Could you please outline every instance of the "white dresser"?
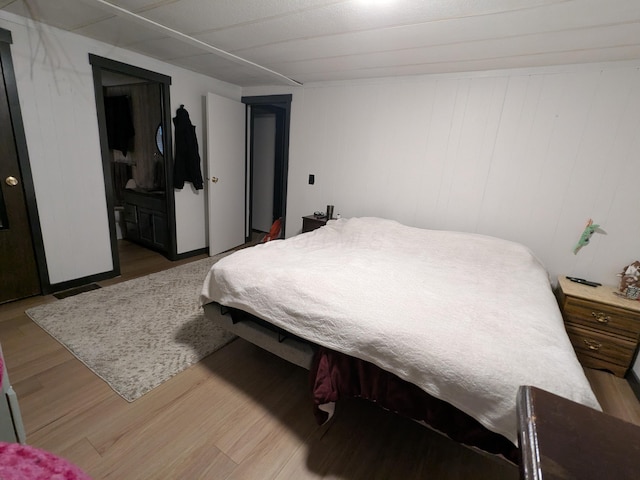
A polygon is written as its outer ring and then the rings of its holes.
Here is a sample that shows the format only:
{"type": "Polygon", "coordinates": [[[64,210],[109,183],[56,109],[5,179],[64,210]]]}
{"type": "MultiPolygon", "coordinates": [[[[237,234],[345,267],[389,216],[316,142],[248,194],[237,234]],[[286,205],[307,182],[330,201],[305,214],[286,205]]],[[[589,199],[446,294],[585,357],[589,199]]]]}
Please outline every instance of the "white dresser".
{"type": "Polygon", "coordinates": [[[25,444],[26,440],[26,436],[19,407],[17,396],[11,386],[6,367],[2,354],[2,350],[0,345],[0,356],[3,370],[0,403],[0,441],[16,443],[17,442],[25,444]]]}

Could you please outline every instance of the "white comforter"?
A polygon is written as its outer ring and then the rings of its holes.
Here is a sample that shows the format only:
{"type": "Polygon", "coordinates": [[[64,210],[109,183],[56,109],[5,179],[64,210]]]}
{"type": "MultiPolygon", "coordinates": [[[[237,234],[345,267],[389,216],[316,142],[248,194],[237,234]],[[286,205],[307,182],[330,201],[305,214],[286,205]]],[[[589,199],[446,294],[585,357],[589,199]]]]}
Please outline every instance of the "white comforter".
{"type": "Polygon", "coordinates": [[[519,385],[533,385],[600,410],[600,408],[567,337],[546,270],[527,248],[516,243],[481,235],[411,228],[392,221],[375,218],[354,218],[327,222],[326,226],[310,233],[241,250],[217,262],[206,277],[201,296],[201,303],[215,302],[244,310],[313,342],[376,364],[471,415],[487,428],[517,443],[516,398],[519,385]]]}

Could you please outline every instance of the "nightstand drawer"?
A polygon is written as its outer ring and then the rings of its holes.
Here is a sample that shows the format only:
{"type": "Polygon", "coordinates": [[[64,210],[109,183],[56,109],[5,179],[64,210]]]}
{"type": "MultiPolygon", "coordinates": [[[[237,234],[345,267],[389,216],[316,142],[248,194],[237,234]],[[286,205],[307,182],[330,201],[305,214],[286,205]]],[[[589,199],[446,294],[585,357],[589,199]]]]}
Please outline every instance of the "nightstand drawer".
{"type": "Polygon", "coordinates": [[[629,337],[632,339],[636,339],[640,333],[640,322],[637,315],[626,310],[597,302],[593,302],[581,299],[568,297],[563,310],[565,321],[597,329],[604,332],[609,332],[629,337]]]}
{"type": "Polygon", "coordinates": [[[572,344],[576,352],[580,355],[593,357],[622,366],[628,366],[633,357],[636,345],[635,342],[620,337],[604,334],[593,330],[570,324],[566,324],[566,329],[572,344]]]}

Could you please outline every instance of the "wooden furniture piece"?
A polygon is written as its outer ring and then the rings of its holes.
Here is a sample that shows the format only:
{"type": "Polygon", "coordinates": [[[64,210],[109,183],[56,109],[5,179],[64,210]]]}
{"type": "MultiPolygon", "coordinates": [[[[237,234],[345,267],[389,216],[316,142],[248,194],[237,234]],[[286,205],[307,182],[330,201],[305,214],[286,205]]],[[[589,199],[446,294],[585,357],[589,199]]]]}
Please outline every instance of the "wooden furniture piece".
{"type": "Polygon", "coordinates": [[[559,279],[558,297],[567,332],[581,364],[585,367],[607,370],[620,377],[624,377],[635,358],[640,338],[640,302],[621,297],[615,294],[618,290],[613,286],[592,287],[572,282],[562,275],[559,279]]]}
{"type": "Polygon", "coordinates": [[[26,435],[16,394],[11,385],[5,365],[1,347],[0,348],[0,442],[8,442],[13,443],[17,442],[22,443],[26,443],[26,435]]]}
{"type": "Polygon", "coordinates": [[[518,433],[521,456],[520,469],[520,478],[526,480],[542,480],[579,479],[584,480],[609,478],[619,480],[638,478],[640,470],[640,427],[537,388],[523,385],[519,390],[517,402],[518,433]]]}
{"type": "Polygon", "coordinates": [[[325,225],[328,220],[326,216],[319,217],[314,215],[310,215],[302,217],[303,221],[302,233],[310,232],[325,225]]]}
{"type": "Polygon", "coordinates": [[[126,239],[136,242],[161,252],[168,252],[168,234],[167,211],[166,207],[165,196],[163,192],[145,192],[133,190],[125,190],[124,195],[125,222],[126,226],[125,235],[126,239]]]}

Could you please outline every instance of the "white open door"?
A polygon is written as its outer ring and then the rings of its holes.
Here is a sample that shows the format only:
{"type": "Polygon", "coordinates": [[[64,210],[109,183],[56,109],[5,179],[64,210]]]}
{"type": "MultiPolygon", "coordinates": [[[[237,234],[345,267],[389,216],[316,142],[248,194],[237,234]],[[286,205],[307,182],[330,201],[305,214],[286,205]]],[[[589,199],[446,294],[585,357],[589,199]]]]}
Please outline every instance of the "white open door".
{"type": "Polygon", "coordinates": [[[244,243],[245,239],[245,106],[240,102],[213,94],[207,93],[207,169],[208,177],[206,181],[208,195],[209,229],[209,254],[213,255],[230,249],[244,243]]]}

